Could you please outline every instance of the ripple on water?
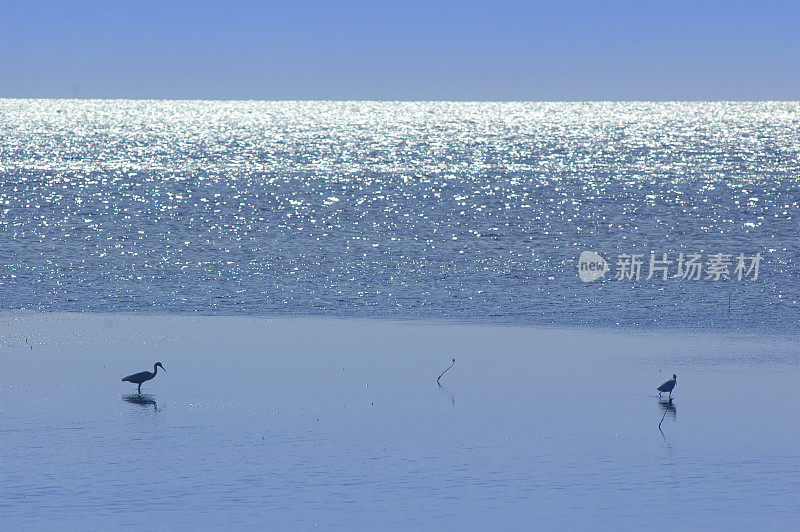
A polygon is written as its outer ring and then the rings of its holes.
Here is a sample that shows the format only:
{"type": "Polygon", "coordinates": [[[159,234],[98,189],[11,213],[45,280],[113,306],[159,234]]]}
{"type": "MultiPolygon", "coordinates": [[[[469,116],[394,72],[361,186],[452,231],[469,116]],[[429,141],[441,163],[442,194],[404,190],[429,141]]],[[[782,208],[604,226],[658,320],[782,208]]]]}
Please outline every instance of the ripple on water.
{"type": "Polygon", "coordinates": [[[5,307],[50,310],[133,311],[452,318],[507,323],[605,323],[783,327],[798,320],[799,285],[796,281],[800,148],[797,103],[404,103],[0,100],[0,241],[2,301],[5,307]],[[593,249],[612,257],[625,252],[763,253],[765,260],[759,282],[608,282],[584,285],[575,276],[576,258],[582,249],[593,249]]]}

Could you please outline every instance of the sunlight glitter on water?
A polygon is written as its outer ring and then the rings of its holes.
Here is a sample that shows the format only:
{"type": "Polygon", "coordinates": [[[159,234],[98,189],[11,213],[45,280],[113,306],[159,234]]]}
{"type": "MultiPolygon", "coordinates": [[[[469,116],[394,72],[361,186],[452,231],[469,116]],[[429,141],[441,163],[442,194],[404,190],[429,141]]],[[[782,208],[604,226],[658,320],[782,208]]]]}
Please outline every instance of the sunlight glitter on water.
{"type": "Polygon", "coordinates": [[[800,318],[796,244],[800,156],[800,105],[793,103],[465,103],[4,100],[0,102],[0,241],[2,301],[6,308],[57,310],[142,311],[447,318],[505,323],[714,325],[784,327],[800,318]],[[574,262],[584,248],[607,253],[761,253],[766,257],[761,281],[754,283],[579,283],[574,262]]]}

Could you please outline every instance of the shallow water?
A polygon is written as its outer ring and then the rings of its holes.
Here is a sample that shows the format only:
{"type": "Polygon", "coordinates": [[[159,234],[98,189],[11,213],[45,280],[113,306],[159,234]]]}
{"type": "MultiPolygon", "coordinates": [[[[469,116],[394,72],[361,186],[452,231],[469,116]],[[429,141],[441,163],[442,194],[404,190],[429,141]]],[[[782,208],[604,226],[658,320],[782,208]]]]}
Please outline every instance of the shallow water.
{"type": "Polygon", "coordinates": [[[0,320],[0,450],[0,524],[4,529],[46,527],[56,521],[69,527],[187,528],[191,527],[304,528],[419,528],[426,529],[655,526],[669,520],[681,528],[795,528],[800,524],[798,432],[792,391],[800,378],[796,340],[752,333],[728,335],[460,326],[347,320],[39,314],[5,315],[0,320]],[[157,358],[166,368],[136,396],[134,386],[118,380],[127,373],[151,368],[157,358]],[[672,406],[660,402],[654,388],[674,372],[679,376],[672,406]],[[455,355],[457,362],[437,387],[435,379],[455,355]]]}
{"type": "Polygon", "coordinates": [[[297,314],[348,317],[438,318],[511,324],[577,324],[788,328],[800,319],[797,232],[800,191],[800,103],[515,103],[269,102],[0,100],[0,303],[4,309],[176,312],[273,315],[297,314]],[[622,253],[667,253],[673,262],[682,253],[764,255],[759,280],[682,282],[675,279],[582,283],[577,276],[577,259],[582,250],[598,251],[613,264],[622,253]]]}

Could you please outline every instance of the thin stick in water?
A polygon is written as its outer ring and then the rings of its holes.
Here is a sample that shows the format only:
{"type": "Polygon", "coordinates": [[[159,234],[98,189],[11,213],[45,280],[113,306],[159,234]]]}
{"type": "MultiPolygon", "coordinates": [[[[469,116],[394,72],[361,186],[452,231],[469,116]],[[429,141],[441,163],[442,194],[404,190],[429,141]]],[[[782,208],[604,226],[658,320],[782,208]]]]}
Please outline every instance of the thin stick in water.
{"type": "MultiPolygon", "coordinates": [[[[659,430],[661,431],[661,426],[666,415],[667,411],[666,409],[665,409],[661,419],[658,425],[659,430]]],[[[663,435],[663,430],[662,433],[663,435]]]]}
{"type": "Polygon", "coordinates": [[[660,421],[658,425],[659,430],[663,433],[661,430],[661,426],[665,418],[667,412],[672,404],[672,398],[670,398],[667,404],[670,405],[666,408],[664,408],[664,412],[660,421]]]}
{"type": "Polygon", "coordinates": [[[450,369],[454,366],[455,362],[456,359],[454,357],[452,360],[452,364],[441,373],[437,379],[437,384],[439,384],[439,382],[443,375],[450,369]]]}

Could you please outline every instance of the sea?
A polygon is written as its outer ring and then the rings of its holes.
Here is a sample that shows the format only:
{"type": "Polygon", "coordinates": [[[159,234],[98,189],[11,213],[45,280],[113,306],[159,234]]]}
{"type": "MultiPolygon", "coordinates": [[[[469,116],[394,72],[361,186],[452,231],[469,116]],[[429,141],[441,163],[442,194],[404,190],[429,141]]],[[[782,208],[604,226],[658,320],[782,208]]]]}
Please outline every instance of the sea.
{"type": "Polygon", "coordinates": [[[132,100],[3,100],[0,110],[0,306],[16,310],[183,313],[432,319],[522,325],[673,327],[787,328],[799,319],[798,226],[800,212],[800,104],[793,102],[542,103],[163,101],[132,100]],[[606,261],[606,275],[590,283],[579,278],[579,257],[587,250],[606,261]]]}
{"type": "Polygon", "coordinates": [[[464,530],[477,529],[798,529],[800,522],[795,390],[800,379],[798,232],[800,213],[800,102],[535,103],[2,100],[0,114],[0,529],[203,529],[464,530]],[[159,360],[164,370],[138,390],[121,377],[151,368],[159,360]],[[678,381],[671,398],[655,389],[675,374],[678,381]]]}

